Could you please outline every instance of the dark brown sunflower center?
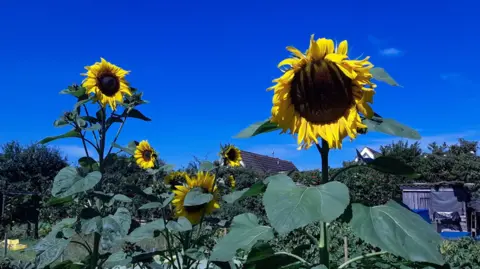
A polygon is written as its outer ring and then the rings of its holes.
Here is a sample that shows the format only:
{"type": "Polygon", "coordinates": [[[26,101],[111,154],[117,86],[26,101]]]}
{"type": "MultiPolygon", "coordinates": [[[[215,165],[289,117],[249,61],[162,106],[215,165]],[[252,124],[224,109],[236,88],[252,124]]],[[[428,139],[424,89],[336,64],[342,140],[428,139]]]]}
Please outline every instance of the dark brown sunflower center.
{"type": "Polygon", "coordinates": [[[153,155],[154,155],[152,151],[148,150],[145,150],[142,155],[143,159],[146,161],[151,161],[153,155]]]}
{"type": "Polygon", "coordinates": [[[111,97],[113,96],[119,91],[120,87],[120,83],[117,77],[109,73],[106,73],[98,77],[98,86],[101,92],[105,95],[111,97]]]}
{"type": "Polygon", "coordinates": [[[229,149],[226,154],[228,160],[232,161],[236,161],[238,157],[237,151],[234,149],[229,149]]]}
{"type": "MultiPolygon", "coordinates": [[[[206,208],[207,203],[198,205],[190,206],[184,206],[186,212],[187,211],[189,213],[195,213],[200,212],[206,208]]],[[[200,189],[202,193],[207,193],[210,191],[204,188],[198,188],[200,189]]]]}
{"type": "Polygon", "coordinates": [[[291,102],[295,110],[302,117],[314,124],[326,124],[335,122],[344,115],[351,108],[354,98],[353,99],[352,81],[338,68],[336,64],[323,60],[308,63],[296,73],[291,83],[290,96],[291,94],[291,102]]]}

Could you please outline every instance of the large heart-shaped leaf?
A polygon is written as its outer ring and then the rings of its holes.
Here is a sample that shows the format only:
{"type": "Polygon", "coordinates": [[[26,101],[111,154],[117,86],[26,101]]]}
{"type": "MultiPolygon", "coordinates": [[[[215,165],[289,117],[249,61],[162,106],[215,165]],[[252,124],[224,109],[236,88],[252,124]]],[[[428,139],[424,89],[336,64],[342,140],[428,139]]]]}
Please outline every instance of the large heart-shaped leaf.
{"type": "Polygon", "coordinates": [[[264,133],[271,132],[276,130],[280,130],[281,128],[275,123],[270,122],[270,120],[266,120],[264,121],[255,123],[246,128],[234,137],[237,138],[247,138],[255,136],[264,133]]]}
{"type": "Polygon", "coordinates": [[[390,201],[385,204],[380,206],[368,207],[361,204],[352,203],[352,218],[349,224],[356,235],[367,242],[393,254],[402,257],[411,261],[423,262],[427,262],[441,265],[445,263],[439,250],[439,246],[442,240],[439,234],[435,231],[431,225],[425,222],[423,218],[404,207],[393,201],[390,201]]]}
{"type": "Polygon", "coordinates": [[[38,254],[35,261],[37,268],[44,268],[49,265],[56,261],[64,251],[70,242],[70,240],[55,238],[49,238],[43,241],[42,250],[38,254]]]}
{"type": "Polygon", "coordinates": [[[166,228],[165,227],[164,219],[160,219],[153,221],[145,224],[145,225],[139,227],[134,230],[126,237],[126,241],[134,243],[136,243],[142,240],[146,239],[150,239],[154,236],[154,232],[157,231],[162,231],[166,228]]]}
{"type": "Polygon", "coordinates": [[[190,190],[185,197],[184,202],[184,206],[194,206],[201,205],[205,204],[209,202],[213,199],[213,195],[209,193],[203,193],[203,190],[200,188],[195,188],[191,190],[190,190]]]}
{"type": "Polygon", "coordinates": [[[91,189],[100,181],[102,176],[100,172],[96,171],[89,173],[84,177],[80,176],[76,168],[71,166],[61,169],[54,179],[53,187],[51,192],[54,197],[66,197],[78,193],[87,191],[91,189]]]}
{"type": "Polygon", "coordinates": [[[254,214],[246,213],[234,217],[230,231],[228,234],[221,238],[215,246],[209,260],[213,261],[226,262],[231,260],[235,256],[237,249],[242,249],[248,251],[259,240],[267,241],[273,239],[273,228],[266,226],[258,225],[258,219],[254,214]]]}
{"type": "Polygon", "coordinates": [[[318,186],[313,187],[297,186],[290,177],[283,175],[277,175],[275,180],[270,180],[266,191],[263,197],[263,202],[270,224],[281,234],[285,234],[293,230],[317,221],[330,222],[334,220],[340,216],[348,205],[350,200],[348,187],[342,183],[334,181],[318,186]]]}
{"type": "Polygon", "coordinates": [[[167,229],[178,232],[183,232],[192,230],[192,225],[188,219],[184,217],[180,217],[177,221],[170,220],[167,224],[166,227],[167,229]]]}

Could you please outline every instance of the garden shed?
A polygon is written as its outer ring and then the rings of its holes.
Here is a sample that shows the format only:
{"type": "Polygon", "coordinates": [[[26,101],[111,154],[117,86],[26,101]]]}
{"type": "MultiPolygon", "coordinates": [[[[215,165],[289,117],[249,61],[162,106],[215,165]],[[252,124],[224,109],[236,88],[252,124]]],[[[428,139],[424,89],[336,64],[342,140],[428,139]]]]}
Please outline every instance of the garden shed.
{"type": "Polygon", "coordinates": [[[470,234],[475,237],[477,236],[478,216],[480,209],[480,200],[472,195],[472,190],[476,189],[475,183],[463,183],[449,182],[433,184],[431,183],[417,183],[401,185],[402,195],[402,202],[412,210],[418,213],[427,220],[435,224],[437,231],[445,235],[452,232],[458,236],[460,232],[465,234],[470,234]]]}

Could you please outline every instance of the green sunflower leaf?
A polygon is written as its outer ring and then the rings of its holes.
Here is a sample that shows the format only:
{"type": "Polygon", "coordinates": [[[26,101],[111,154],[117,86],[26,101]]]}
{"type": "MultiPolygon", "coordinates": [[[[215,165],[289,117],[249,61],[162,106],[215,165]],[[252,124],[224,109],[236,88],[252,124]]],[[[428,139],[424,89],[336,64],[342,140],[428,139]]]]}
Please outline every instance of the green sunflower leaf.
{"type": "Polygon", "coordinates": [[[385,156],[380,156],[370,161],[366,165],[378,171],[389,174],[409,177],[414,178],[418,178],[418,175],[412,167],[406,164],[402,161],[393,157],[385,156]]]}
{"type": "Polygon", "coordinates": [[[133,108],[134,109],[130,109],[130,111],[126,110],[125,111],[124,113],[128,113],[127,116],[127,117],[139,119],[146,121],[151,121],[151,119],[142,114],[143,113],[138,110],[133,108]]]}
{"type": "Polygon", "coordinates": [[[160,219],[153,221],[145,224],[145,225],[139,227],[134,230],[127,236],[125,240],[132,243],[136,243],[145,239],[150,239],[154,237],[155,230],[156,231],[162,231],[166,228],[165,227],[164,219],[160,219]]]}
{"type": "Polygon", "coordinates": [[[55,140],[66,138],[81,138],[81,135],[76,130],[72,130],[68,132],[61,135],[55,136],[50,136],[45,138],[40,141],[39,140],[39,144],[45,144],[51,142],[55,140]]]}
{"type": "Polygon", "coordinates": [[[372,119],[363,119],[362,122],[368,127],[368,131],[374,131],[383,133],[388,134],[394,136],[400,137],[417,140],[420,140],[421,138],[420,134],[415,130],[407,126],[396,121],[396,120],[374,116],[372,119]]]}
{"type": "Polygon", "coordinates": [[[192,230],[192,225],[188,219],[184,217],[180,217],[177,221],[170,220],[167,224],[166,227],[167,229],[178,232],[183,232],[192,230]]]}
{"type": "Polygon", "coordinates": [[[74,96],[78,98],[86,94],[86,90],[84,87],[80,86],[69,86],[68,88],[61,91],[60,90],[60,94],[69,94],[74,96]]]}
{"type": "Polygon", "coordinates": [[[68,125],[69,122],[65,119],[65,116],[61,115],[63,116],[61,116],[56,120],[55,120],[53,125],[55,126],[53,127],[62,127],[68,125]]]}
{"type": "Polygon", "coordinates": [[[213,195],[209,193],[203,193],[203,190],[200,188],[194,188],[189,191],[185,197],[184,202],[184,206],[195,206],[202,205],[208,203],[213,199],[213,195]]]}
{"type": "Polygon", "coordinates": [[[210,259],[212,261],[218,261],[223,262],[230,261],[235,255],[238,249],[242,249],[248,252],[252,246],[257,242],[261,240],[266,241],[270,240],[274,238],[273,230],[271,227],[259,225],[258,217],[251,213],[246,213],[234,217],[229,233],[220,239],[213,249],[210,259]]]}
{"type": "Polygon", "coordinates": [[[223,200],[230,204],[242,199],[260,194],[266,191],[266,186],[262,181],[258,181],[249,188],[246,188],[239,191],[235,191],[226,195],[222,196],[223,200]]]}
{"type": "Polygon", "coordinates": [[[380,67],[375,67],[370,70],[371,74],[372,74],[374,79],[384,82],[392,86],[396,86],[401,87],[384,69],[380,67]]]}
{"type": "Polygon", "coordinates": [[[127,147],[124,147],[116,143],[112,143],[112,146],[121,150],[129,154],[134,155],[135,153],[136,147],[132,146],[131,142],[127,147]]]}
{"type": "Polygon", "coordinates": [[[383,205],[369,207],[356,203],[352,204],[352,218],[349,224],[355,234],[365,241],[390,253],[404,258],[411,261],[420,262],[427,262],[440,265],[444,264],[443,257],[439,251],[439,247],[442,241],[441,236],[420,216],[395,202],[392,200],[383,205]]]}
{"type": "Polygon", "coordinates": [[[59,171],[59,173],[55,176],[53,186],[51,192],[53,197],[58,197],[62,198],[78,193],[87,191],[93,188],[101,179],[102,175],[100,172],[96,171],[89,173],[84,177],[80,175],[75,167],[68,166],[59,171]]]}
{"type": "Polygon", "coordinates": [[[350,202],[349,191],[348,187],[342,183],[334,181],[316,187],[297,186],[291,178],[285,175],[280,174],[275,176],[275,179],[269,180],[268,186],[263,198],[263,203],[270,223],[276,231],[281,234],[285,234],[298,228],[300,228],[317,221],[330,222],[338,218],[344,211],[350,202]]]}
{"type": "Polygon", "coordinates": [[[208,172],[214,169],[214,166],[212,162],[208,161],[202,161],[200,165],[199,170],[202,171],[208,172]]]}
{"type": "Polygon", "coordinates": [[[90,157],[83,157],[78,160],[79,165],[83,168],[88,170],[89,171],[97,171],[99,170],[99,166],[97,162],[97,161],[90,157]]]}
{"type": "Polygon", "coordinates": [[[264,121],[255,123],[246,128],[234,137],[237,138],[248,138],[264,133],[280,130],[281,128],[275,123],[270,122],[270,120],[266,120],[264,121]]]}

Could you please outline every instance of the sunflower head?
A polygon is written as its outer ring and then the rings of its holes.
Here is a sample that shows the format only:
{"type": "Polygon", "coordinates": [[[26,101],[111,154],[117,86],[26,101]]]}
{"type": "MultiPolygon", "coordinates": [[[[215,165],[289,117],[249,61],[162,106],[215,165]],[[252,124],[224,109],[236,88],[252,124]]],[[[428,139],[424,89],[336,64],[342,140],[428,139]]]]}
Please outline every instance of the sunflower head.
{"type": "Polygon", "coordinates": [[[177,171],[173,171],[175,172],[171,172],[164,178],[164,182],[166,185],[170,185],[172,189],[176,189],[176,186],[181,185],[182,185],[190,180],[190,179],[189,175],[185,172],[177,171]]]}
{"type": "Polygon", "coordinates": [[[116,110],[116,102],[122,102],[125,94],[131,95],[131,92],[125,77],[129,72],[124,70],[121,68],[106,61],[105,59],[101,58],[101,62],[97,62],[90,66],[86,66],[87,73],[81,75],[87,76],[83,81],[82,86],[86,88],[88,94],[93,93],[102,106],[105,107],[108,103],[113,110],[116,110]]]}
{"type": "Polygon", "coordinates": [[[234,167],[240,166],[242,161],[241,152],[238,148],[232,145],[227,145],[223,147],[222,147],[220,155],[221,155],[223,161],[223,165],[234,167]]]}
{"type": "Polygon", "coordinates": [[[293,55],[279,63],[279,67],[286,67],[282,76],[274,80],[275,85],[268,89],[274,91],[271,121],[278,124],[284,131],[297,135],[297,142],[301,148],[307,149],[314,143],[318,143],[319,138],[327,141],[330,148],[341,148],[343,139],[348,136],[352,139],[356,138],[358,128],[367,128],[361,121],[360,113],[369,119],[374,115],[369,103],[373,103],[374,88],[377,86],[371,82],[372,76],[370,70],[373,66],[369,61],[369,56],[362,60],[352,60],[348,58],[348,41],[342,41],[336,48],[332,40],[323,38],[315,40],[312,34],[309,47],[305,54],[293,47],[286,47],[293,55]]]}
{"type": "Polygon", "coordinates": [[[236,183],[235,179],[233,175],[230,175],[228,178],[230,185],[232,189],[235,188],[236,184],[236,183]]]}
{"type": "Polygon", "coordinates": [[[142,140],[136,147],[134,157],[138,166],[144,169],[154,168],[158,155],[155,151],[146,140],[142,140]]]}
{"type": "Polygon", "coordinates": [[[198,224],[200,221],[203,214],[207,215],[212,213],[216,209],[220,208],[219,200],[220,196],[218,191],[217,186],[214,186],[215,182],[215,176],[207,172],[200,171],[192,178],[187,178],[186,185],[180,185],[176,186],[176,190],[173,191],[175,196],[172,202],[175,208],[175,213],[177,217],[183,216],[187,218],[192,224],[198,224]],[[187,194],[193,190],[199,190],[204,193],[209,193],[213,195],[213,199],[209,202],[201,205],[189,206],[184,206],[184,201],[187,194]]]}

